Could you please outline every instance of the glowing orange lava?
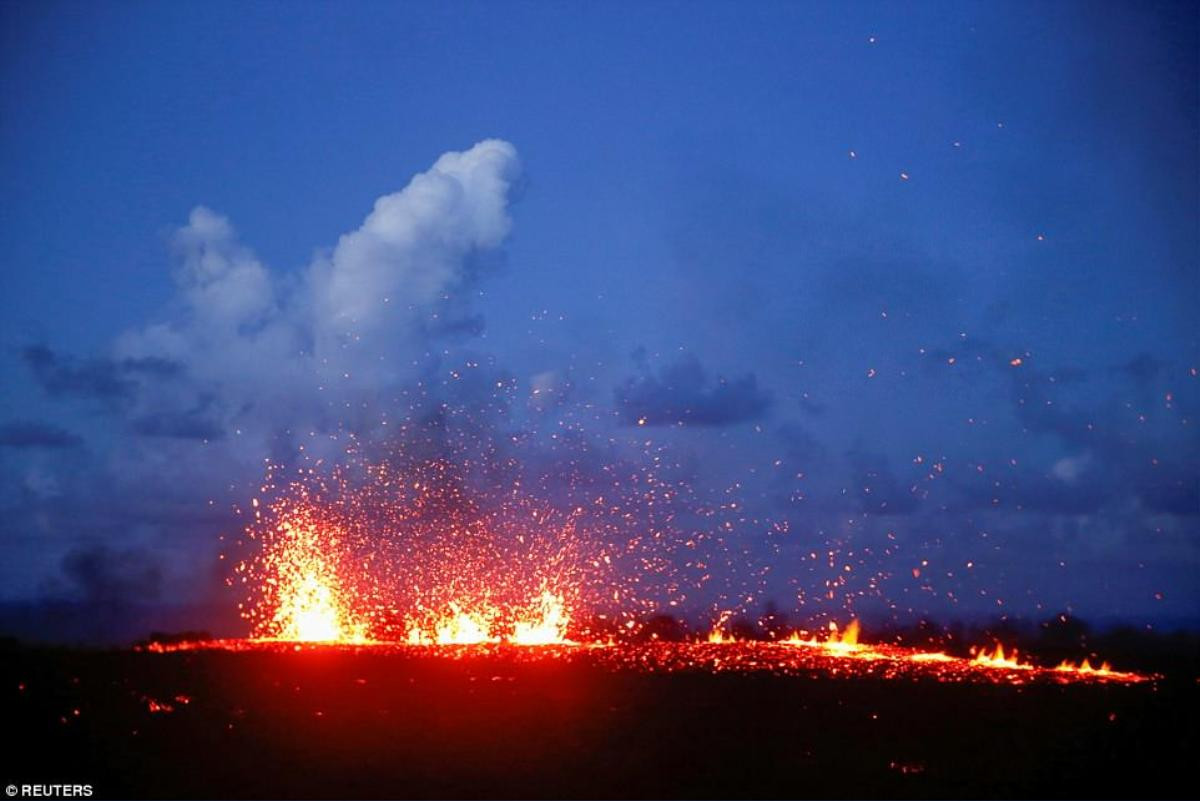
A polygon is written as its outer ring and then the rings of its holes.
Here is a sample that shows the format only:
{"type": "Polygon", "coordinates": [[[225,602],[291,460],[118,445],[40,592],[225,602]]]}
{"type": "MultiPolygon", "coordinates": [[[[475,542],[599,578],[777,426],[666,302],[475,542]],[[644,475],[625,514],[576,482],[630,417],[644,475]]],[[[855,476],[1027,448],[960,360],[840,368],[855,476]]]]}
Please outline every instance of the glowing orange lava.
{"type": "Polygon", "coordinates": [[[434,641],[440,645],[471,645],[498,641],[490,633],[492,625],[489,617],[479,613],[472,613],[459,610],[456,606],[452,605],[451,611],[435,628],[434,641]]]}
{"type": "Polygon", "coordinates": [[[1062,673],[1129,681],[1139,679],[1137,674],[1112,670],[1108,662],[1102,662],[1099,667],[1092,667],[1089,661],[1086,657],[1077,665],[1065,660],[1054,669],[1062,673]]]}
{"type": "Polygon", "coordinates": [[[562,596],[547,590],[543,590],[533,614],[529,619],[519,620],[515,623],[512,643],[523,645],[571,644],[565,635],[571,618],[565,608],[562,596]]]}
{"type": "MultiPolygon", "coordinates": [[[[571,614],[563,595],[544,583],[531,601],[521,604],[480,601],[454,600],[419,619],[410,619],[401,630],[402,643],[368,636],[367,615],[354,613],[356,598],[341,581],[334,554],[338,533],[315,518],[300,513],[277,525],[264,563],[270,569],[264,582],[263,604],[255,609],[270,611],[259,618],[255,633],[258,642],[416,648],[425,651],[443,646],[535,646],[550,659],[569,652],[555,647],[575,645],[568,637],[571,614]]],[[[779,642],[740,641],[724,631],[728,615],[723,615],[702,643],[621,643],[609,648],[581,650],[604,653],[602,663],[645,670],[770,670],[786,673],[807,671],[890,677],[932,677],[940,681],[989,681],[1020,684],[1030,680],[1137,682],[1148,677],[1113,670],[1106,662],[1096,669],[1086,659],[1077,665],[1065,661],[1054,668],[1040,668],[997,643],[992,649],[973,649],[967,658],[897,646],[860,642],[861,624],[854,619],[842,630],[832,622],[823,636],[798,632],[779,642]]],[[[235,641],[217,646],[244,649],[250,641],[235,641]]],[[[159,646],[151,650],[179,650],[159,646]]]]}
{"type": "Polygon", "coordinates": [[[836,623],[830,622],[829,627],[829,633],[826,639],[818,640],[814,637],[802,638],[800,632],[796,632],[784,642],[789,645],[808,647],[816,647],[832,653],[853,653],[870,651],[867,647],[858,642],[860,627],[859,621],[855,619],[850,622],[844,633],[839,633],[836,623]]]}
{"type": "Polygon", "coordinates": [[[276,552],[272,555],[277,574],[267,582],[275,604],[273,616],[261,622],[258,634],[261,638],[303,642],[362,642],[366,640],[364,623],[353,619],[344,598],[340,597],[337,572],[319,549],[320,534],[315,523],[307,521],[281,523],[276,552]]]}
{"type": "Polygon", "coordinates": [[[566,636],[571,617],[561,594],[544,589],[537,599],[526,607],[508,611],[490,604],[471,604],[451,602],[446,612],[425,622],[410,622],[405,640],[408,645],[475,645],[503,642],[519,645],[568,645],[575,644],[566,636]]]}
{"type": "MultiPolygon", "coordinates": [[[[412,645],[568,645],[572,613],[587,592],[595,593],[596,572],[612,568],[604,543],[575,535],[581,510],[566,512],[551,509],[515,491],[498,510],[484,510],[463,496],[453,465],[435,461],[415,467],[415,476],[399,479],[386,462],[361,465],[359,474],[302,472],[302,478],[277,486],[269,476],[252,502],[253,518],[237,545],[247,550],[228,581],[242,586],[245,597],[239,608],[255,639],[356,644],[372,641],[403,642],[412,645]]],[[[621,597],[608,589],[612,602],[621,597]]]]}
{"type": "MultiPolygon", "coordinates": [[[[601,548],[584,560],[575,531],[579,512],[559,517],[539,506],[521,505],[511,517],[462,516],[463,500],[448,489],[444,495],[429,489],[454,485],[449,482],[397,482],[383,470],[365,495],[344,490],[324,499],[325,487],[295,487],[264,507],[254,500],[254,523],[246,528],[246,541],[256,553],[238,564],[231,582],[240,580],[248,594],[241,611],[252,627],[252,639],[146,646],[156,652],[198,648],[257,649],[372,648],[416,658],[473,658],[501,652],[515,659],[581,659],[614,669],[653,671],[768,671],[785,675],[818,674],[831,676],[1022,684],[1030,682],[1141,682],[1153,677],[1113,670],[1106,662],[1096,669],[1088,660],[1042,668],[999,644],[961,656],[882,643],[863,642],[858,619],[843,628],[832,622],[823,632],[797,631],[781,641],[742,640],[728,633],[729,612],[723,613],[703,641],[667,642],[643,626],[627,608],[601,612],[584,592],[579,564],[610,565],[610,556],[601,548]],[[593,613],[592,623],[571,627],[581,609],[593,613]],[[431,506],[450,510],[428,522],[421,513],[431,506]],[[590,636],[579,636],[597,621],[604,621],[590,636]]],[[[629,598],[611,586],[601,597],[616,604],[629,598]]]]}
{"type": "Polygon", "coordinates": [[[337,649],[365,650],[407,659],[487,660],[498,657],[506,661],[566,661],[587,663],[607,670],[666,673],[683,672],[764,672],[784,676],[820,676],[832,679],[866,678],[896,680],[1023,685],[1033,683],[1104,683],[1133,684],[1156,680],[1157,676],[1078,666],[1041,667],[1016,661],[1010,656],[998,662],[991,653],[988,661],[880,644],[849,650],[819,646],[796,647],[796,643],[734,640],[677,642],[658,640],[637,642],[595,643],[593,648],[546,642],[535,648],[523,647],[511,639],[497,641],[493,638],[466,645],[459,643],[439,644],[424,636],[413,642],[321,643],[288,643],[275,640],[222,640],[148,645],[143,649],[155,653],[209,649],[237,651],[277,651],[304,652],[337,649]]]}
{"type": "Polygon", "coordinates": [[[1006,656],[1004,649],[1001,644],[997,644],[992,652],[981,649],[976,652],[972,660],[972,664],[981,667],[1015,670],[1028,670],[1033,669],[1033,665],[1029,663],[1020,661],[1016,648],[1012,649],[1010,654],[1006,656]]]}

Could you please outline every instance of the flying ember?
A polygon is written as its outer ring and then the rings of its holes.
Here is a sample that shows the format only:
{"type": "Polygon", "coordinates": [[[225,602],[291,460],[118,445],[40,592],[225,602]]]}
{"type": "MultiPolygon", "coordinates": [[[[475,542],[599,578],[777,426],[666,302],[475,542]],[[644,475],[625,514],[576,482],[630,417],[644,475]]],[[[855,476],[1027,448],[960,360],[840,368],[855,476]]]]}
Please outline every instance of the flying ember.
{"type": "MultiPolygon", "coordinates": [[[[862,640],[860,622],[853,618],[844,629],[831,620],[823,630],[780,632],[775,639],[742,639],[726,630],[734,610],[720,613],[710,633],[698,640],[663,639],[645,627],[646,612],[676,603],[654,598],[655,568],[671,560],[654,558],[657,539],[628,534],[613,523],[611,513],[587,515],[582,504],[565,513],[513,490],[496,499],[472,491],[468,476],[444,461],[409,463],[405,471],[387,461],[380,464],[358,463],[358,476],[341,467],[326,475],[310,468],[288,482],[265,482],[241,544],[251,552],[237,564],[234,580],[246,588],[243,615],[252,627],[250,640],[200,642],[152,649],[217,648],[349,647],[463,656],[475,648],[481,654],[532,646],[526,658],[593,660],[613,668],[658,671],[758,671],[1002,683],[1097,681],[1135,682],[1153,678],[1091,665],[1088,659],[1043,668],[998,643],[962,656],[862,640]],[[637,565],[632,578],[614,565],[637,565]]],[[[689,587],[669,571],[663,584],[684,598],[689,587]]],[[[625,512],[618,519],[637,522],[643,515],[625,512]]]]}

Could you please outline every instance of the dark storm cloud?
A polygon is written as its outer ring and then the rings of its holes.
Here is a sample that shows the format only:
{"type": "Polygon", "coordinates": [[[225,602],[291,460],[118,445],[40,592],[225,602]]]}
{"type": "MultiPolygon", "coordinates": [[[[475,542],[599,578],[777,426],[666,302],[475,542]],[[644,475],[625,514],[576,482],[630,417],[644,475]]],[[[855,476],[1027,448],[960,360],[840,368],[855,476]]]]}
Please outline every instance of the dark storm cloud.
{"type": "Polygon", "coordinates": [[[664,367],[656,374],[643,365],[639,375],[628,378],[615,389],[615,401],[622,422],[628,425],[662,425],[687,424],[707,426],[726,426],[760,418],[770,406],[770,396],[759,388],[755,375],[751,373],[732,380],[720,376],[712,384],[698,359],[690,355],[664,367]]]}
{"type": "Polygon", "coordinates": [[[981,473],[973,480],[951,480],[959,496],[946,502],[950,508],[1006,508],[1055,515],[1076,515],[1136,508],[1145,514],[1184,516],[1200,515],[1200,476],[1191,457],[1200,447],[1200,434],[1193,423],[1200,412],[1200,397],[1195,376],[1180,365],[1143,351],[1124,362],[1089,369],[1073,366],[1044,367],[1020,348],[1000,346],[974,337],[950,347],[931,349],[926,355],[931,376],[950,367],[963,380],[974,382],[998,379],[1008,385],[1013,418],[1030,434],[1041,435],[1041,448],[1053,448],[1054,457],[1037,468],[1025,460],[998,473],[981,473]]]}
{"type": "Polygon", "coordinates": [[[157,357],[114,359],[98,358],[80,359],[59,353],[44,345],[32,345],[23,349],[21,356],[42,389],[51,397],[92,399],[111,403],[129,400],[137,392],[139,379],[171,378],[182,373],[182,366],[169,360],[157,357]]]}
{"type": "MultiPolygon", "coordinates": [[[[1145,508],[1153,512],[1178,516],[1193,516],[1200,515],[1200,482],[1197,478],[1195,469],[1177,466],[1173,468],[1164,468],[1150,481],[1139,482],[1140,498],[1145,508]]],[[[1152,477],[1144,474],[1144,478],[1148,479],[1152,477]]]]}
{"type": "Polygon", "coordinates": [[[17,421],[0,425],[0,447],[22,449],[38,448],[51,449],[60,449],[75,448],[82,445],[82,440],[79,436],[57,426],[34,421],[17,421]]]}
{"type": "Polygon", "coordinates": [[[133,432],[141,436],[157,436],[168,439],[201,440],[205,441],[221,439],[226,433],[222,424],[216,420],[220,416],[221,400],[210,392],[201,392],[185,409],[176,409],[169,405],[153,405],[131,418],[130,425],[133,432]]]}
{"type": "Polygon", "coordinates": [[[134,390],[134,384],[117,370],[114,364],[106,360],[96,359],[82,361],[62,356],[45,346],[35,345],[24,349],[22,356],[37,382],[47,394],[53,397],[84,397],[105,400],[117,400],[127,398],[134,390]]]}
{"type": "Polygon", "coordinates": [[[205,417],[203,412],[178,412],[164,411],[140,416],[132,421],[131,428],[137,434],[142,436],[196,440],[215,440],[224,436],[224,429],[217,423],[205,417]]]}
{"type": "Polygon", "coordinates": [[[1031,431],[1054,434],[1065,443],[1103,449],[1108,457],[1125,457],[1159,447],[1170,451],[1199,444],[1200,434],[1187,421],[1199,411],[1195,378],[1166,363],[1139,357],[1130,365],[1121,365],[1110,371],[1114,379],[1109,381],[1089,380],[1084,372],[1060,369],[1045,371],[1032,369],[1012,372],[1012,397],[1016,417],[1031,431]],[[1171,377],[1179,379],[1172,385],[1171,377]],[[1064,373],[1072,378],[1063,380],[1064,373]]]}
{"type": "Polygon", "coordinates": [[[154,600],[160,596],[163,583],[163,570],[157,560],[145,550],[138,548],[115,550],[103,545],[94,545],[74,549],[63,556],[62,572],[88,601],[141,601],[154,600]]]}
{"type": "Polygon", "coordinates": [[[184,391],[185,409],[172,408],[181,402],[175,396],[185,388],[180,381],[185,372],[183,364],[159,357],[144,357],[115,359],[96,357],[83,359],[55,351],[43,345],[33,345],[22,350],[22,357],[45,393],[55,399],[78,399],[96,401],[109,410],[129,414],[130,430],[138,436],[198,440],[213,440],[224,436],[223,426],[212,419],[218,399],[208,393],[201,392],[194,398],[184,391]],[[173,387],[175,391],[164,393],[153,390],[173,387]]]}

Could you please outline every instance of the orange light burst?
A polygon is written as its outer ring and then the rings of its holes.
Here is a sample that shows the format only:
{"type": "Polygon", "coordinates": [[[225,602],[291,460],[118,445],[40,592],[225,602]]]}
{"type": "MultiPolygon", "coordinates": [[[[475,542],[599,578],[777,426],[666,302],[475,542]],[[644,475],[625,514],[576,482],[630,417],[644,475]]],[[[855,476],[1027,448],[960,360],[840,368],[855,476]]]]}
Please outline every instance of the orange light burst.
{"type": "Polygon", "coordinates": [[[339,613],[332,589],[313,573],[306,573],[285,591],[283,602],[274,619],[280,625],[278,639],[301,641],[337,641],[344,638],[339,613]]]}
{"type": "Polygon", "coordinates": [[[451,611],[435,628],[434,641],[440,645],[472,645],[498,641],[491,634],[492,623],[490,617],[480,613],[473,613],[460,610],[453,605],[451,611]]]}
{"type": "Polygon", "coordinates": [[[721,644],[734,642],[735,638],[725,632],[725,626],[732,615],[732,611],[723,611],[718,617],[707,637],[707,642],[711,644],[721,644]]]}
{"type": "MultiPolygon", "coordinates": [[[[1010,683],[1103,681],[1134,682],[1149,678],[1083,662],[1040,668],[999,644],[964,656],[862,641],[859,620],[771,642],[737,639],[727,626],[732,612],[721,613],[703,642],[664,641],[655,630],[647,642],[637,642],[647,616],[665,608],[646,588],[655,571],[663,571],[669,591],[683,595],[690,586],[668,570],[670,560],[654,555],[659,533],[618,538],[644,519],[636,504],[613,504],[595,512],[582,505],[558,508],[536,501],[516,485],[499,497],[477,502],[465,488],[471,483],[453,464],[438,460],[409,465],[405,474],[389,462],[361,465],[352,480],[337,468],[327,475],[310,468],[279,488],[269,476],[253,506],[253,520],[239,544],[253,552],[237,564],[230,583],[241,581],[247,594],[241,613],[251,625],[252,639],[209,644],[147,647],[155,652],[193,647],[310,649],[349,646],[469,658],[471,653],[522,652],[530,658],[588,658],[619,669],[753,671],[1010,683]]],[[[706,558],[694,557],[692,564],[701,578],[709,576],[706,558]]],[[[644,508],[659,508],[650,493],[644,508]]],[[[684,544],[701,546],[699,535],[684,544]]]]}
{"type": "Polygon", "coordinates": [[[407,465],[407,474],[386,461],[334,468],[329,472],[301,470],[297,479],[277,484],[270,470],[253,505],[253,519],[238,545],[247,549],[229,582],[243,585],[246,596],[240,608],[255,638],[318,642],[402,641],[412,645],[468,645],[503,642],[525,645],[567,644],[573,611],[589,598],[588,609],[596,609],[601,591],[613,602],[623,596],[601,577],[615,573],[607,509],[588,519],[582,507],[556,509],[514,489],[497,498],[472,496],[462,488],[469,479],[441,460],[407,465]],[[578,530],[581,517],[598,532],[582,536],[578,530]]]}
{"type": "Polygon", "coordinates": [[[574,645],[566,635],[571,618],[562,594],[544,589],[535,601],[523,607],[508,611],[488,603],[472,604],[451,602],[445,613],[422,622],[410,622],[405,639],[408,645],[473,645],[504,642],[524,646],[547,645],[574,645]]]}
{"type": "Polygon", "coordinates": [[[341,592],[336,569],[319,548],[325,537],[318,523],[310,519],[299,519],[280,523],[269,559],[276,572],[266,582],[273,610],[270,617],[261,619],[256,634],[261,638],[302,642],[362,642],[366,640],[364,623],[353,619],[346,599],[341,592]]]}
{"type": "MultiPolygon", "coordinates": [[[[1005,675],[1013,676],[1013,671],[1028,672],[1041,679],[1052,678],[1059,680],[1086,679],[1090,678],[1126,682],[1146,681],[1148,677],[1139,674],[1114,671],[1106,662],[1099,668],[1093,668],[1086,658],[1080,665],[1064,662],[1052,669],[1038,667],[1020,659],[1015,648],[1007,654],[1000,643],[991,650],[971,648],[971,658],[955,657],[940,651],[925,651],[893,645],[865,644],[859,641],[861,628],[858,620],[853,620],[842,633],[834,622],[829,623],[828,635],[823,640],[799,630],[777,644],[789,648],[798,647],[814,654],[816,658],[851,659],[861,661],[878,661],[917,666],[942,680],[968,680],[972,674],[979,676],[990,674],[990,680],[1001,681],[1005,675]]],[[[763,649],[776,650],[776,644],[738,641],[716,626],[704,640],[707,645],[732,646],[732,650],[747,652],[736,656],[750,660],[745,664],[754,665],[763,654],[763,649]]],[[[727,658],[717,660],[713,665],[724,665],[723,669],[736,669],[737,659],[731,660],[727,658]]],[[[776,664],[782,666],[794,664],[784,655],[778,655],[776,664]]],[[[1024,679],[1012,678],[1018,683],[1024,679]]]]}
{"type": "Polygon", "coordinates": [[[570,616],[565,607],[562,596],[545,589],[542,593],[529,619],[516,620],[512,642],[521,645],[574,644],[566,638],[567,629],[570,623],[570,616]]]}

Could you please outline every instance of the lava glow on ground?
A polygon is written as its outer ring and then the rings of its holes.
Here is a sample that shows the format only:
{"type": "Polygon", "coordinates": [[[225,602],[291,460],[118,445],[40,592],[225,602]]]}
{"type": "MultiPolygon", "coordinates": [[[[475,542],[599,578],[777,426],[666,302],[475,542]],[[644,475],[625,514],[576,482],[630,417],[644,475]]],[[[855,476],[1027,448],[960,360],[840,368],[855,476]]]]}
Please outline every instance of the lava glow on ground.
{"type": "Polygon", "coordinates": [[[1054,667],[1037,666],[998,645],[994,650],[979,650],[970,658],[891,645],[859,643],[857,622],[852,622],[842,634],[833,629],[826,638],[795,635],[782,641],[737,641],[715,631],[704,641],[676,642],[660,641],[576,643],[537,624],[519,623],[513,638],[492,637],[474,618],[453,618],[438,629],[436,640],[385,642],[354,639],[327,641],[300,641],[280,639],[230,639],[147,645],[144,650],[160,653],[200,650],[244,652],[315,652],[346,651],[453,660],[498,657],[520,662],[563,661],[584,663],[609,669],[667,673],[684,671],[727,672],[764,672],[769,674],[821,677],[902,679],[1005,684],[1095,682],[1138,683],[1154,680],[1154,676],[1112,670],[1106,663],[1094,668],[1086,658],[1079,664],[1064,662],[1054,667]]]}
{"type": "Polygon", "coordinates": [[[545,524],[553,516],[524,499],[497,515],[446,515],[465,506],[458,494],[445,495],[447,465],[435,464],[436,479],[401,480],[386,468],[371,467],[366,484],[350,489],[347,480],[290,482],[268,503],[253,502],[254,515],[244,541],[260,549],[237,565],[236,572],[248,594],[242,613],[253,629],[251,638],[146,645],[147,650],[311,651],[347,649],[453,659],[503,652],[523,661],[554,660],[580,661],[618,670],[738,672],[1010,684],[1092,682],[1139,683],[1155,677],[1112,669],[1105,661],[1094,667],[1088,659],[1045,666],[997,643],[964,656],[860,640],[860,624],[854,619],[842,631],[834,622],[819,632],[798,631],[778,640],[740,640],[724,632],[726,613],[703,641],[667,641],[646,633],[633,613],[599,615],[611,624],[607,632],[597,633],[575,623],[576,611],[601,594],[619,602],[622,588],[608,591],[602,580],[613,560],[603,546],[577,534],[577,514],[556,525],[527,525],[529,519],[545,524]],[[382,518],[399,536],[380,536],[378,522],[382,518]],[[433,522],[422,521],[420,511],[435,507],[433,522]],[[403,595],[411,600],[403,607],[389,600],[403,595]],[[417,494],[398,499],[396,487],[417,494]]]}

